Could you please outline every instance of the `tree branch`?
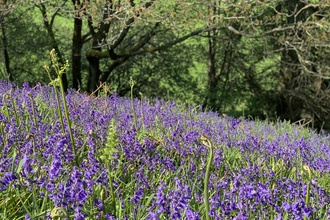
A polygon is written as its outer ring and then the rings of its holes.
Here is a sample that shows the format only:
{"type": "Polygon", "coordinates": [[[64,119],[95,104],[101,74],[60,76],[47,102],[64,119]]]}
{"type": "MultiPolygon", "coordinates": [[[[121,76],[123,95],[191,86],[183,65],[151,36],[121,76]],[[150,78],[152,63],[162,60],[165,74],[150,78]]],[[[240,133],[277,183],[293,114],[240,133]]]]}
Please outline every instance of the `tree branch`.
{"type": "Polygon", "coordinates": [[[206,28],[200,29],[192,32],[173,41],[167,43],[163,45],[155,47],[148,47],[129,54],[123,56],[134,56],[143,54],[157,51],[166,49],[168,48],[184,41],[191,37],[196,36],[204,32],[215,30],[217,30],[227,28],[227,26],[218,26],[220,27],[206,28]]]}
{"type": "Polygon", "coordinates": [[[155,31],[157,27],[158,27],[160,23],[158,22],[157,22],[150,32],[145,35],[141,40],[134,45],[133,46],[130,51],[131,52],[137,51],[138,50],[145,46],[155,34],[155,31]]]}
{"type": "Polygon", "coordinates": [[[112,59],[114,60],[118,58],[118,56],[119,55],[115,54],[114,49],[118,47],[125,38],[126,37],[128,33],[132,23],[135,21],[134,17],[133,17],[129,19],[128,20],[125,25],[116,41],[111,45],[108,47],[108,51],[111,58],[112,59]]]}
{"type": "Polygon", "coordinates": [[[52,27],[55,20],[55,18],[58,13],[61,9],[66,3],[68,0],[63,1],[63,4],[59,7],[57,7],[54,13],[51,17],[50,26],[52,27]]]}
{"type": "MultiPolygon", "coordinates": [[[[127,54],[123,55],[112,63],[109,68],[112,68],[111,71],[107,71],[104,72],[101,77],[101,82],[105,82],[108,78],[110,73],[114,69],[123,63],[131,57],[144,54],[153,52],[163,50],[182,42],[189,38],[197,35],[201,33],[209,31],[223,29],[228,27],[225,26],[218,26],[220,27],[206,28],[200,29],[192,32],[173,41],[167,43],[163,45],[156,47],[150,47],[138,50],[134,52],[127,54]]],[[[104,53],[96,55],[100,55],[101,58],[106,57],[104,53]]],[[[148,39],[148,38],[149,37],[145,38],[148,39]]]]}
{"type": "MultiPolygon", "coordinates": [[[[132,24],[135,22],[135,17],[131,17],[126,21],[125,26],[122,30],[119,36],[113,44],[109,45],[108,50],[109,54],[111,59],[115,60],[122,56],[117,55],[114,51],[121,43],[124,40],[128,33],[132,24]]],[[[152,0],[150,1],[145,3],[144,8],[146,9],[152,6],[153,4],[156,0],[152,0]]],[[[131,1],[132,7],[136,6],[135,5],[134,1],[131,1]]],[[[138,13],[134,16],[138,17],[140,16],[140,12],[136,12],[138,13]]]]}
{"type": "Polygon", "coordinates": [[[93,21],[91,16],[90,15],[86,16],[88,17],[87,21],[90,32],[90,34],[94,37],[96,35],[93,25],[93,21]]]}
{"type": "Polygon", "coordinates": [[[293,30],[294,28],[294,26],[281,27],[275,28],[269,31],[265,31],[263,34],[257,35],[252,35],[239,31],[233,27],[232,26],[228,26],[228,30],[229,30],[234,33],[238,35],[241,35],[248,38],[261,38],[265,37],[270,34],[278,32],[281,32],[289,30],[293,30]]]}

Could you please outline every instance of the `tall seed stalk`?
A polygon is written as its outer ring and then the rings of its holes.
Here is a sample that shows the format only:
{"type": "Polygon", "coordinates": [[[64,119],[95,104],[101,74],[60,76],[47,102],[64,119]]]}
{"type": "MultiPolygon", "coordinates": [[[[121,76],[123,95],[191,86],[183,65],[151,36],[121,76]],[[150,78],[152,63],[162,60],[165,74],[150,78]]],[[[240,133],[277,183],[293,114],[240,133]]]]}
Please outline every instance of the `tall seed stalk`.
{"type": "MultiPolygon", "coordinates": [[[[304,165],[303,168],[307,174],[308,175],[307,182],[308,180],[307,185],[307,187],[305,201],[306,206],[308,206],[308,205],[310,201],[310,192],[311,182],[312,176],[311,171],[309,167],[310,166],[304,165]]],[[[307,218],[308,217],[304,216],[304,220],[307,220],[307,218]]]]}
{"type": "Polygon", "coordinates": [[[13,108],[14,112],[15,119],[16,121],[16,125],[19,126],[20,124],[20,120],[18,116],[16,107],[16,103],[13,96],[12,95],[12,94],[14,90],[13,89],[10,91],[10,95],[13,108]]]}
{"type": "Polygon", "coordinates": [[[208,157],[206,171],[204,179],[204,202],[206,214],[206,220],[211,220],[211,218],[209,215],[210,210],[209,199],[209,185],[210,171],[213,161],[213,156],[214,158],[213,151],[213,145],[211,141],[206,136],[202,135],[200,139],[202,140],[203,144],[209,148],[209,155],[208,157]]]}
{"type": "Polygon", "coordinates": [[[27,94],[30,98],[31,100],[31,104],[33,116],[34,123],[37,130],[37,132],[39,132],[38,123],[36,112],[34,106],[34,101],[33,97],[31,93],[27,93],[27,94]]]}
{"type": "MultiPolygon", "coordinates": [[[[117,133],[116,127],[116,123],[114,119],[112,119],[108,128],[107,135],[107,141],[105,147],[101,148],[98,152],[98,156],[99,160],[103,162],[105,164],[108,171],[109,185],[110,189],[111,203],[113,213],[116,213],[116,203],[115,190],[113,184],[113,172],[110,167],[110,164],[114,158],[114,154],[118,153],[119,152],[116,147],[119,143],[117,133]]],[[[94,135],[92,131],[90,131],[90,135],[94,135]]]]}
{"type": "Polygon", "coordinates": [[[137,118],[135,110],[134,103],[133,90],[135,83],[132,77],[130,77],[130,85],[131,89],[130,94],[131,92],[130,96],[131,94],[131,102],[133,114],[134,120],[134,125],[136,130],[138,129],[137,124],[137,118]]]}
{"type": "MultiPolygon", "coordinates": [[[[78,160],[76,151],[75,140],[73,136],[71,122],[68,109],[67,106],[66,97],[64,89],[63,81],[62,80],[62,76],[68,68],[69,66],[68,61],[61,67],[54,49],[50,52],[50,55],[53,68],[57,74],[57,78],[51,81],[50,85],[53,85],[55,90],[56,98],[58,103],[59,113],[61,119],[61,123],[63,131],[65,132],[63,119],[59,103],[56,86],[57,87],[58,85],[60,87],[63,103],[64,111],[67,122],[69,132],[72,145],[72,150],[74,155],[75,161],[75,165],[78,166],[78,160]]],[[[49,67],[48,66],[44,66],[44,68],[47,72],[48,73],[50,78],[51,78],[49,71],[49,67]]]]}

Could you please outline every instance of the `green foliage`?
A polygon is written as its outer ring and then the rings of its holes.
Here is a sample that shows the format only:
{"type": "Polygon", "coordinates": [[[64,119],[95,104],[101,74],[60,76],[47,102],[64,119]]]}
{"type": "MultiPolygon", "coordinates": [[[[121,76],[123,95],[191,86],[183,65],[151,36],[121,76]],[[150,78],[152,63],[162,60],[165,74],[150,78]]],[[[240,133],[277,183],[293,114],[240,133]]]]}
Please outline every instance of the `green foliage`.
{"type": "MultiPolygon", "coordinates": [[[[164,1],[150,1],[150,7],[144,8],[146,1],[134,1],[133,5],[117,2],[113,3],[114,16],[103,22],[104,5],[107,1],[86,1],[79,6],[85,10],[75,11],[74,15],[82,18],[82,54],[72,54],[73,13],[74,7],[71,1],[25,2],[15,5],[15,10],[6,17],[7,23],[12,25],[7,29],[8,47],[14,78],[18,85],[26,81],[33,83],[48,81],[47,76],[40,68],[44,63],[50,63],[45,51],[51,50],[50,45],[58,45],[63,59],[84,54],[98,59],[99,74],[110,72],[108,79],[109,93],[115,92],[121,96],[130,94],[129,80],[131,76],[136,80],[134,97],[140,97],[140,92],[144,97],[174,99],[181,103],[202,104],[208,108],[237,117],[249,115],[260,118],[296,120],[304,117],[300,111],[313,118],[313,126],[320,128],[327,124],[329,112],[327,99],[328,88],[327,61],[329,57],[328,42],[328,4],[327,0],[313,1],[313,6],[298,0],[300,10],[294,11],[300,15],[289,16],[293,3],[289,1],[254,1],[244,2],[236,1],[229,5],[225,2],[211,1],[200,2],[192,1],[164,1]],[[286,95],[284,91],[291,91],[295,98],[295,103],[305,103],[300,106],[294,104],[290,108],[296,107],[297,115],[279,114],[277,108],[280,93],[286,95]],[[215,67],[220,79],[213,85],[207,85],[211,78],[208,74],[209,39],[215,40],[215,67]],[[200,28],[205,28],[205,32],[167,49],[151,53],[139,53],[163,45],[200,28]],[[283,62],[289,52],[298,52],[300,62],[296,63],[303,71],[294,78],[290,76],[295,70],[283,62]],[[56,42],[51,42],[43,23],[47,19],[42,17],[39,9],[41,5],[46,7],[47,18],[55,35],[56,42]],[[106,48],[118,40],[118,36],[123,36],[115,50],[118,57],[112,56],[106,48]],[[102,40],[97,29],[110,22],[110,30],[104,30],[106,37],[102,40]],[[289,20],[294,17],[298,18],[296,24],[287,26],[289,20]],[[209,26],[219,27],[219,30],[206,31],[209,26]],[[140,44],[145,46],[136,51],[133,49],[140,44]],[[208,98],[213,99],[212,104],[208,103],[208,98]],[[320,102],[314,102],[315,98],[319,98],[320,102]],[[129,28],[125,29],[125,24],[129,24],[129,28]],[[127,21],[133,19],[133,24],[127,21]]],[[[82,82],[81,89],[87,88],[88,82],[92,76],[87,74],[92,68],[88,68],[89,62],[82,56],[81,74],[82,82]]],[[[7,78],[4,67],[0,66],[0,77],[7,78]]],[[[50,75],[57,77],[56,69],[50,69],[50,75]]],[[[283,100],[290,105],[290,96],[283,100]]],[[[66,71],[70,73],[70,67],[66,65],[66,71]]],[[[73,78],[68,74],[71,84],[73,78]]]]}
{"type": "Polygon", "coordinates": [[[109,164],[114,158],[114,154],[117,154],[119,151],[117,149],[119,143],[117,135],[116,127],[116,123],[114,119],[112,119],[108,127],[107,132],[107,137],[106,146],[103,148],[99,149],[99,152],[98,152],[100,160],[106,164],[109,164]]]}
{"type": "MultiPolygon", "coordinates": [[[[130,85],[129,81],[131,76],[135,81],[134,89],[133,93],[134,97],[139,97],[142,95],[148,98],[163,98],[167,100],[176,100],[181,103],[185,103],[188,102],[201,104],[203,99],[201,91],[205,83],[200,81],[202,74],[196,70],[196,66],[192,61],[198,58],[196,55],[198,53],[194,48],[198,45],[194,44],[187,44],[183,43],[173,47],[157,52],[140,56],[133,57],[113,71],[109,80],[109,84],[112,92],[115,92],[121,96],[131,96],[130,90],[130,85]]],[[[154,36],[151,43],[164,42],[175,37],[176,33],[165,26],[160,25],[159,35],[154,36]]],[[[132,29],[132,36],[129,37],[133,39],[138,38],[140,26],[132,29]]],[[[109,66],[110,61],[102,61],[102,63],[107,63],[109,66]]],[[[146,32],[152,27],[148,27],[145,32],[146,32]]],[[[127,42],[127,44],[132,44],[132,42],[127,42]]],[[[125,48],[121,48],[120,49],[125,50],[125,48]]]]}

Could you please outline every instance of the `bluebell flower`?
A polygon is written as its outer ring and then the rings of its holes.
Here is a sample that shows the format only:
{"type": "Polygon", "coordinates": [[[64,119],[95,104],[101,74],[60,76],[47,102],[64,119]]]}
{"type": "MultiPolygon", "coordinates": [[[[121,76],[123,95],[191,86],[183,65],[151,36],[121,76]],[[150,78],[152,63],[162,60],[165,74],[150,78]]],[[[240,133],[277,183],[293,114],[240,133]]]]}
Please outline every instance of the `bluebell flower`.
{"type": "Polygon", "coordinates": [[[149,212],[149,214],[146,219],[147,220],[160,220],[160,219],[157,214],[153,212],[149,212]]]}
{"type": "Polygon", "coordinates": [[[143,192],[143,187],[141,186],[135,191],[134,195],[130,200],[132,203],[136,205],[140,203],[138,202],[140,202],[142,197],[143,197],[144,193],[143,192]]]}
{"type": "Polygon", "coordinates": [[[6,187],[10,185],[9,184],[13,181],[18,179],[13,173],[9,172],[5,172],[4,176],[0,179],[0,185],[1,183],[0,187],[3,188],[4,191],[6,187]]]}

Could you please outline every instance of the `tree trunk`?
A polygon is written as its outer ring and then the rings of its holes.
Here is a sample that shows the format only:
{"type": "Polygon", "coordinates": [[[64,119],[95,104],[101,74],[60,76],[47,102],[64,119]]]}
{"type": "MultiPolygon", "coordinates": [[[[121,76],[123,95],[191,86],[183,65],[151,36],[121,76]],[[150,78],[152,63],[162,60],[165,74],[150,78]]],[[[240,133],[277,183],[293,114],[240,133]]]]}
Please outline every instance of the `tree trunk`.
{"type": "MultiPolygon", "coordinates": [[[[43,18],[43,23],[47,31],[50,42],[51,47],[54,49],[59,59],[60,64],[64,65],[65,63],[60,52],[57,42],[55,38],[55,34],[53,30],[53,24],[56,13],[53,15],[51,21],[49,22],[47,14],[47,10],[45,6],[43,5],[38,6],[42,14],[43,18]]],[[[63,73],[61,79],[62,77],[63,86],[65,91],[67,91],[68,87],[68,82],[66,74],[67,73],[63,73]]]]}
{"type": "MultiPolygon", "coordinates": [[[[79,86],[81,88],[81,62],[82,42],[82,19],[78,17],[74,17],[74,30],[73,34],[72,51],[72,72],[73,88],[77,90],[79,86]]],[[[75,5],[75,10],[79,10],[76,7],[75,5]]]]}
{"type": "MultiPolygon", "coordinates": [[[[216,59],[217,46],[216,41],[214,37],[218,34],[218,31],[214,30],[210,31],[208,31],[208,57],[207,55],[208,63],[207,62],[208,70],[208,90],[206,96],[206,100],[204,104],[204,107],[206,107],[214,111],[219,110],[220,106],[218,106],[217,101],[217,99],[219,96],[217,87],[221,72],[217,74],[216,59]]],[[[218,17],[220,12],[221,11],[217,10],[217,1],[213,1],[214,6],[209,8],[209,14],[214,15],[218,15],[218,17]]],[[[214,19],[212,19],[212,24],[218,22],[214,19]]]]}
{"type": "MultiPolygon", "coordinates": [[[[53,31],[51,26],[49,25],[45,28],[47,29],[50,41],[50,43],[52,47],[55,51],[59,59],[59,63],[63,65],[65,64],[65,61],[63,59],[61,54],[57,43],[55,37],[55,33],[53,31]]],[[[62,76],[62,80],[65,92],[68,88],[68,82],[67,78],[66,73],[63,73],[62,76]]]]}
{"type": "MultiPolygon", "coordinates": [[[[298,78],[301,74],[302,69],[297,52],[292,48],[288,48],[288,50],[283,51],[281,57],[280,82],[280,88],[277,106],[277,116],[281,119],[289,120],[293,122],[299,120],[303,108],[301,100],[300,100],[291,93],[298,88],[298,78]]],[[[302,12],[297,16],[295,16],[294,12],[299,10],[306,5],[299,0],[288,0],[285,3],[288,11],[289,17],[287,17],[287,25],[294,25],[304,19],[302,12]]],[[[301,37],[301,33],[295,30],[295,31],[290,30],[285,33],[285,37],[288,41],[292,41],[296,36],[301,37]]]]}
{"type": "Polygon", "coordinates": [[[100,68],[100,61],[101,57],[96,53],[102,51],[101,45],[107,40],[105,40],[110,28],[110,22],[106,21],[113,12],[113,5],[112,1],[107,0],[104,5],[103,18],[97,31],[98,32],[95,32],[93,27],[92,27],[91,23],[89,23],[90,31],[92,35],[93,41],[92,48],[87,54],[87,59],[89,63],[89,73],[87,87],[87,92],[91,93],[97,89],[99,85],[100,81],[100,77],[102,73],[101,69],[100,68]]]}
{"type": "Polygon", "coordinates": [[[210,30],[208,33],[208,60],[208,89],[205,106],[206,105],[210,110],[218,110],[218,106],[216,105],[217,95],[217,88],[218,80],[216,74],[216,54],[215,41],[212,37],[213,35],[210,30]]]}
{"type": "Polygon", "coordinates": [[[0,19],[1,25],[2,36],[3,50],[5,61],[5,68],[7,76],[7,78],[9,81],[13,81],[13,78],[12,73],[10,67],[10,60],[7,48],[7,44],[6,31],[4,15],[1,15],[1,21],[0,19]]]}
{"type": "MultiPolygon", "coordinates": [[[[52,27],[48,26],[47,29],[49,36],[52,48],[54,49],[59,59],[59,63],[63,65],[65,64],[65,63],[60,52],[58,45],[55,39],[55,35],[52,29],[52,27]]],[[[62,78],[63,85],[64,87],[64,91],[67,91],[68,87],[68,82],[67,78],[66,73],[63,73],[61,78],[62,78]]]]}
{"type": "Polygon", "coordinates": [[[99,80],[100,76],[102,73],[100,69],[100,58],[95,56],[88,56],[87,54],[87,59],[89,63],[89,73],[87,85],[87,92],[90,93],[91,93],[97,89],[99,84],[99,80]]]}

